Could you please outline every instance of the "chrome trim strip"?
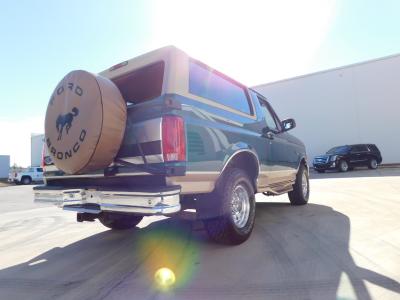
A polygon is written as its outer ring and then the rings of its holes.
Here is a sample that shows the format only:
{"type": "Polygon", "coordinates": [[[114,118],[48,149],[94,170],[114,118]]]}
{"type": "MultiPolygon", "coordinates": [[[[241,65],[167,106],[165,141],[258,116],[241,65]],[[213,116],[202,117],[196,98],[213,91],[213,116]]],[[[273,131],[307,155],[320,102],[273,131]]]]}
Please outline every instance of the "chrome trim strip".
{"type": "Polygon", "coordinates": [[[138,207],[126,206],[107,204],[101,204],[101,207],[102,211],[107,211],[120,212],[131,213],[147,215],[166,215],[175,213],[180,211],[181,209],[181,205],[165,206],[155,206],[150,208],[146,207],[138,207]]]}
{"type": "MultiPolygon", "coordinates": [[[[79,178],[91,178],[106,177],[102,174],[86,174],[82,175],[72,175],[52,176],[45,176],[46,179],[60,179],[79,178]]],[[[143,172],[132,172],[128,173],[118,173],[112,176],[122,177],[125,176],[141,176],[152,175],[151,173],[143,172]]]]}
{"type": "Polygon", "coordinates": [[[126,196],[137,197],[141,197],[146,196],[144,197],[154,196],[158,196],[162,197],[171,196],[179,194],[180,190],[173,190],[175,191],[161,192],[139,192],[113,191],[99,191],[103,194],[109,196],[126,196]]]}
{"type": "Polygon", "coordinates": [[[250,149],[241,149],[239,150],[238,150],[228,158],[228,159],[225,163],[220,173],[221,174],[222,174],[224,170],[225,170],[229,163],[234,157],[240,153],[244,152],[248,152],[252,154],[256,158],[258,167],[258,176],[260,173],[260,164],[258,156],[255,151],[254,151],[250,149]]]}
{"type": "MultiPolygon", "coordinates": [[[[145,158],[148,163],[160,163],[164,162],[164,159],[162,154],[159,154],[155,155],[145,155],[145,158]]],[[[144,164],[144,161],[142,157],[140,156],[135,156],[133,157],[123,157],[119,159],[134,164],[144,164]]]]}

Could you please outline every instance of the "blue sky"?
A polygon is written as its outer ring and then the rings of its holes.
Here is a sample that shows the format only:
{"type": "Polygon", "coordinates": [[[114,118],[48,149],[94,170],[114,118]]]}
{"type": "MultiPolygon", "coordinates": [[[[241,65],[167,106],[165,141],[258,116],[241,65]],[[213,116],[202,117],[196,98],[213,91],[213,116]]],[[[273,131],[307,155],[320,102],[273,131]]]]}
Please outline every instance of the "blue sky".
{"type": "Polygon", "coordinates": [[[267,1],[180,1],[176,0],[110,1],[21,1],[3,3],[0,12],[0,154],[12,154],[11,162],[26,165],[30,164],[29,136],[31,132],[43,132],[43,121],[48,99],[58,81],[71,70],[80,69],[98,72],[122,61],[164,45],[173,44],[197,58],[248,85],[255,85],[393,54],[400,53],[400,1],[337,0],[267,1]]]}

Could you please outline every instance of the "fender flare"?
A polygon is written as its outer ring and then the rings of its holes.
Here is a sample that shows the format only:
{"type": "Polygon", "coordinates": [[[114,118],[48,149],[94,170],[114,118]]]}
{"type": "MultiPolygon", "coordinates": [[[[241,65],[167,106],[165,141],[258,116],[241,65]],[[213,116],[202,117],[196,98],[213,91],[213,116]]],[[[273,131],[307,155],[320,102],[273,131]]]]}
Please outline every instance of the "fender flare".
{"type": "MultiPolygon", "coordinates": [[[[257,190],[257,182],[260,172],[260,161],[258,157],[257,153],[253,148],[246,144],[242,143],[241,144],[237,144],[232,146],[229,150],[231,154],[225,158],[223,166],[219,174],[219,177],[216,183],[215,188],[218,186],[220,181],[223,176],[224,172],[232,161],[239,155],[243,154],[244,153],[250,154],[250,155],[254,160],[254,162],[257,166],[257,168],[253,178],[252,178],[254,190],[257,190]]],[[[251,175],[253,174],[248,174],[251,175]]]]}
{"type": "Polygon", "coordinates": [[[309,172],[309,165],[307,161],[307,156],[305,155],[301,155],[299,159],[299,162],[297,168],[296,175],[302,163],[304,162],[304,163],[306,167],[308,172],[309,172]]]}
{"type": "Polygon", "coordinates": [[[260,172],[260,162],[257,154],[253,149],[249,148],[243,148],[238,150],[237,150],[230,155],[226,160],[224,163],[222,170],[220,171],[220,175],[221,175],[232,160],[233,159],[238,155],[244,152],[248,152],[249,153],[254,157],[258,167],[257,174],[257,178],[260,172]]]}
{"type": "MultiPolygon", "coordinates": [[[[226,214],[223,203],[217,198],[213,197],[215,194],[215,190],[210,194],[204,195],[202,199],[196,203],[196,207],[199,219],[208,219],[217,217],[226,214]]],[[[254,150],[249,147],[236,149],[224,160],[223,168],[220,171],[218,179],[215,185],[215,189],[217,189],[223,177],[224,172],[232,160],[239,155],[243,153],[250,153],[256,163],[257,163],[258,167],[256,175],[254,179],[254,185],[256,185],[260,170],[260,164],[259,159],[257,154],[254,150]]]]}

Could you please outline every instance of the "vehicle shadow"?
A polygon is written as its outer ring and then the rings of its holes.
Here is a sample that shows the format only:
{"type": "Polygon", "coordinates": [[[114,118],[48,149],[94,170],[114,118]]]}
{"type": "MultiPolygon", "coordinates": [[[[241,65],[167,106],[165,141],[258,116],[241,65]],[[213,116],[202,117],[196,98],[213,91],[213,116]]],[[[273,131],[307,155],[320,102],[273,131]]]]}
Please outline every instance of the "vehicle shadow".
{"type": "Polygon", "coordinates": [[[367,177],[377,177],[396,176],[400,176],[400,168],[398,167],[382,168],[382,167],[375,170],[371,170],[365,167],[358,167],[353,170],[345,172],[339,172],[335,170],[330,170],[323,173],[319,173],[314,170],[310,169],[310,178],[313,179],[341,178],[367,177]]]}
{"type": "Polygon", "coordinates": [[[181,219],[165,219],[154,222],[143,228],[121,232],[104,231],[66,246],[53,248],[26,262],[0,270],[0,299],[51,299],[55,298],[70,299],[152,299],[166,296],[154,286],[154,272],[161,267],[167,267],[174,271],[176,276],[176,286],[168,295],[169,299],[233,299],[252,298],[265,299],[337,299],[342,276],[345,275],[357,299],[372,299],[364,282],[370,282],[385,289],[400,293],[400,283],[379,273],[357,266],[349,251],[350,221],[348,217],[327,206],[312,204],[301,207],[292,207],[285,203],[257,203],[257,217],[255,229],[250,239],[245,243],[236,247],[215,244],[208,240],[200,223],[181,219]]]}

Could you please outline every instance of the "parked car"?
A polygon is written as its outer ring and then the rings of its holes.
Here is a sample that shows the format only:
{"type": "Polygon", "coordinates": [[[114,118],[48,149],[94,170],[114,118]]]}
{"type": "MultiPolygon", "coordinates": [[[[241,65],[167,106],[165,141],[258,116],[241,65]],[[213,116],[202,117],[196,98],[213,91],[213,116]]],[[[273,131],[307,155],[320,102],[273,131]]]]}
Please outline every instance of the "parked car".
{"type": "Polygon", "coordinates": [[[376,169],[382,161],[382,157],[380,152],[376,145],[372,144],[358,144],[354,145],[350,145],[338,146],[331,149],[324,155],[320,155],[315,157],[313,161],[313,167],[317,172],[322,173],[328,170],[337,170],[341,172],[345,172],[351,170],[355,167],[360,166],[366,166],[371,169],[376,169]]]}
{"type": "Polygon", "coordinates": [[[204,220],[206,230],[211,238],[218,242],[236,244],[244,242],[251,234],[255,220],[255,194],[276,195],[288,193],[291,205],[303,205],[308,202],[310,190],[305,146],[301,141],[288,133],[296,124],[292,118],[281,121],[265,97],[206,65],[190,57],[175,47],[166,47],[119,64],[97,75],[81,71],[74,71],[65,77],[56,88],[50,100],[46,115],[46,142],[54,165],[45,167],[45,185],[34,188],[36,202],[52,202],[67,210],[77,212],[77,221],[93,221],[97,218],[104,225],[112,229],[126,229],[135,227],[145,215],[172,215],[184,209],[196,209],[198,218],[204,220]],[[108,127],[111,131],[103,140],[103,133],[108,127]]]}
{"type": "Polygon", "coordinates": [[[33,182],[39,182],[43,181],[43,168],[39,167],[31,167],[22,171],[16,172],[10,172],[8,180],[9,182],[13,182],[17,184],[26,184],[24,185],[30,184],[33,182]]]}

